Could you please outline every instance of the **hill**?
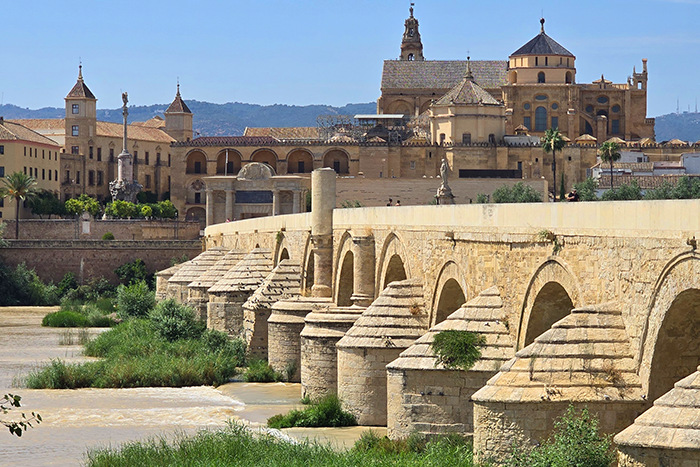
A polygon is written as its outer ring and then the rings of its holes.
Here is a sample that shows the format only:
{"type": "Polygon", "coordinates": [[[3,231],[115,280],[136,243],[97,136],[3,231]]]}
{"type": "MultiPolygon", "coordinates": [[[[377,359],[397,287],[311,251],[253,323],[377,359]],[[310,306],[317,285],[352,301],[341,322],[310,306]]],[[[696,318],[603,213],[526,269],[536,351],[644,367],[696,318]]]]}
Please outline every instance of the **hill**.
{"type": "MultiPolygon", "coordinates": [[[[348,104],[342,107],[337,107],[322,105],[294,106],[276,104],[267,106],[239,103],[216,104],[188,99],[187,104],[194,115],[194,130],[203,136],[238,136],[243,134],[245,127],[271,127],[316,126],[316,118],[320,115],[348,115],[376,113],[376,103],[348,104]]],[[[34,110],[24,109],[10,104],[0,105],[0,115],[8,119],[31,118],[62,118],[65,114],[65,109],[48,107],[34,110]]],[[[162,117],[169,104],[157,104],[148,106],[134,106],[129,108],[129,121],[145,121],[157,115],[162,117]]],[[[97,118],[104,121],[122,122],[121,109],[98,109],[97,118]]]]}
{"type": "Polygon", "coordinates": [[[656,130],[656,140],[660,142],[677,138],[684,141],[695,142],[700,140],[700,113],[696,112],[684,112],[679,114],[673,113],[656,117],[655,132],[656,130]]]}

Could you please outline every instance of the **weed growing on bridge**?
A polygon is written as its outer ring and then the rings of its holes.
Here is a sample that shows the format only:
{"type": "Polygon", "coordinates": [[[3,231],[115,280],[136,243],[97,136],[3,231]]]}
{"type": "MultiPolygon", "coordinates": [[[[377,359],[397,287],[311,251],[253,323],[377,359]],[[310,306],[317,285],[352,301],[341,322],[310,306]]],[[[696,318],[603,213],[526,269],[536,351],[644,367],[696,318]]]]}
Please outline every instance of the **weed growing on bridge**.
{"type": "Polygon", "coordinates": [[[561,242],[555,233],[549,230],[544,229],[538,232],[537,237],[539,241],[547,241],[551,242],[553,246],[552,255],[556,255],[560,252],[563,247],[563,242],[561,242]]]}
{"type": "Polygon", "coordinates": [[[480,334],[467,331],[449,330],[439,332],[435,335],[431,346],[436,355],[436,366],[441,364],[450,369],[460,369],[466,371],[473,367],[476,362],[481,358],[481,348],[486,344],[486,340],[484,336],[480,334]]]}
{"type": "Polygon", "coordinates": [[[248,363],[248,367],[242,376],[246,382],[278,382],[283,380],[283,376],[280,372],[276,372],[268,363],[267,361],[258,359],[259,360],[253,360],[248,363]]]}
{"type": "Polygon", "coordinates": [[[392,441],[372,434],[364,435],[351,450],[339,452],[329,445],[323,445],[317,442],[292,443],[266,433],[254,432],[240,425],[230,424],[227,428],[217,431],[203,431],[192,437],[179,437],[173,443],[164,438],[128,443],[117,449],[91,450],[87,455],[87,465],[91,467],[126,467],[148,465],[188,465],[226,467],[234,466],[249,467],[265,466],[314,467],[368,466],[387,467],[474,467],[471,446],[462,439],[454,437],[437,437],[428,441],[392,441]]]}
{"type": "Polygon", "coordinates": [[[316,401],[312,401],[302,410],[291,410],[289,413],[276,415],[267,420],[268,427],[275,428],[306,427],[331,427],[352,426],[357,424],[356,420],[354,415],[343,410],[341,402],[337,395],[331,394],[316,401]]]}

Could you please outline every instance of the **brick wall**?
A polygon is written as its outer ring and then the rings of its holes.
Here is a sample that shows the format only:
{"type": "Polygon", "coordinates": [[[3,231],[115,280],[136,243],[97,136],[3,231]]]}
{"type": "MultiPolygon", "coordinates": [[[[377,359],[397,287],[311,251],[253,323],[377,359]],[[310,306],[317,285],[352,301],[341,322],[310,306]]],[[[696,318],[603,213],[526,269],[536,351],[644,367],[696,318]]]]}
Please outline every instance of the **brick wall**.
{"type": "Polygon", "coordinates": [[[202,252],[200,240],[176,241],[123,241],[77,240],[73,241],[61,240],[8,240],[8,247],[0,248],[0,258],[7,265],[13,267],[24,261],[28,267],[33,268],[44,281],[59,282],[65,273],[73,272],[79,282],[85,282],[93,278],[104,277],[114,283],[119,281],[113,270],[123,264],[139,258],[144,261],[149,272],[153,273],[170,267],[172,258],[186,254],[190,259],[202,252]]]}
{"type": "MultiPolygon", "coordinates": [[[[194,240],[199,238],[200,226],[198,222],[162,220],[95,220],[85,221],[77,219],[26,219],[20,220],[20,240],[40,240],[44,239],[61,240],[101,240],[103,235],[107,232],[113,233],[116,240],[194,240]]],[[[15,220],[7,220],[4,237],[8,239],[15,239],[15,220]]]]}

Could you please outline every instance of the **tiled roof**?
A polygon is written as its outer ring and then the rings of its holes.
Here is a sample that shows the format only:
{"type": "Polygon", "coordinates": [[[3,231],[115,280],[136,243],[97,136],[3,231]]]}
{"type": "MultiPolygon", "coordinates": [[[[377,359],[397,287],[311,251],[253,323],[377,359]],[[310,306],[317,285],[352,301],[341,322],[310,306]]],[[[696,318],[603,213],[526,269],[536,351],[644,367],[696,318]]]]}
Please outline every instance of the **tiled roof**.
{"type": "Polygon", "coordinates": [[[514,358],[503,365],[497,374],[488,381],[486,385],[473,395],[473,400],[483,402],[504,402],[508,403],[554,401],[575,401],[580,402],[610,400],[643,400],[641,382],[636,370],[635,358],[629,342],[621,312],[615,302],[577,308],[537,338],[534,342],[516,353],[514,358]]]}
{"type": "Polygon", "coordinates": [[[510,56],[531,55],[560,55],[574,57],[574,55],[550,37],[544,32],[544,20],[542,20],[542,29],[540,33],[510,56]]]}
{"type": "Polygon", "coordinates": [[[196,257],[189,261],[184,263],[182,267],[177,270],[169,280],[169,284],[181,284],[186,285],[195,280],[217,262],[226,253],[226,249],[222,247],[213,247],[201,253],[196,257]]]}
{"type": "Polygon", "coordinates": [[[66,97],[69,98],[85,98],[96,99],[93,93],[92,93],[84,82],[82,75],[82,68],[81,66],[77,82],[71,90],[66,97]]]}
{"type": "Polygon", "coordinates": [[[192,113],[184,101],[181,97],[179,89],[179,84],[178,84],[176,96],[174,100],[165,112],[168,113],[187,113],[191,114],[192,113]]]}
{"type": "Polygon", "coordinates": [[[229,251],[213,265],[211,266],[195,280],[188,284],[188,288],[200,288],[207,289],[215,284],[230,270],[238,264],[246,255],[242,250],[233,249],[229,251]]]}
{"type": "MultiPolygon", "coordinates": [[[[650,176],[614,175],[614,187],[617,188],[623,184],[629,184],[635,179],[642,190],[657,188],[667,182],[673,185],[675,185],[680,178],[685,176],[692,177],[700,177],[700,175],[696,176],[693,175],[677,174],[668,175],[650,176]]],[[[605,189],[610,187],[610,175],[602,173],[598,184],[599,188],[605,189]]]]}
{"type": "MultiPolygon", "coordinates": [[[[616,169],[628,169],[637,172],[652,172],[654,168],[656,163],[652,162],[643,162],[639,163],[635,162],[615,162],[613,167],[616,169]]],[[[596,168],[609,169],[609,162],[599,162],[591,168],[596,168]]]]}
{"type": "Polygon", "coordinates": [[[160,116],[156,116],[144,122],[132,122],[131,125],[146,127],[151,128],[165,128],[165,121],[160,116]]]}
{"type": "Polygon", "coordinates": [[[278,143],[277,139],[268,136],[260,137],[236,136],[214,136],[210,137],[199,137],[187,142],[182,142],[179,144],[191,147],[222,146],[244,146],[248,145],[255,146],[261,146],[278,143]]]}
{"type": "Polygon", "coordinates": [[[244,133],[243,137],[270,137],[278,139],[301,139],[305,140],[312,139],[319,139],[319,132],[317,127],[246,127],[244,133]]]}
{"type": "Polygon", "coordinates": [[[260,285],[272,270],[273,266],[270,251],[262,248],[255,248],[242,260],[217,281],[216,284],[208,289],[208,293],[222,293],[243,291],[253,293],[260,285]]]}
{"type": "MultiPolygon", "coordinates": [[[[138,125],[130,124],[128,127],[128,139],[132,140],[153,141],[169,144],[175,140],[161,129],[143,125],[138,125]]],[[[63,133],[65,130],[65,119],[22,119],[13,121],[28,127],[39,132],[48,131],[52,133],[63,133]]],[[[123,134],[123,125],[118,123],[97,121],[96,130],[96,135],[109,137],[122,138],[123,134]]]]}
{"type": "Polygon", "coordinates": [[[242,308],[250,310],[271,309],[273,305],[279,301],[299,294],[301,285],[301,269],[299,265],[288,259],[284,259],[267,276],[260,285],[244,304],[242,308]]]}
{"type": "MultiPolygon", "coordinates": [[[[384,60],[381,89],[428,89],[449,90],[462,80],[467,66],[467,61],[458,60],[452,61],[418,61],[384,60]]],[[[471,69],[475,80],[483,89],[495,89],[507,84],[507,61],[471,61],[471,69]]]]}
{"type": "Polygon", "coordinates": [[[498,101],[490,94],[474,82],[471,72],[467,72],[469,73],[453,88],[436,102],[435,105],[500,105],[498,101]]]}
{"type": "Polygon", "coordinates": [[[58,144],[54,141],[38,133],[27,127],[12,121],[4,121],[0,126],[0,141],[16,141],[18,140],[54,146],[58,147],[58,144]]]}

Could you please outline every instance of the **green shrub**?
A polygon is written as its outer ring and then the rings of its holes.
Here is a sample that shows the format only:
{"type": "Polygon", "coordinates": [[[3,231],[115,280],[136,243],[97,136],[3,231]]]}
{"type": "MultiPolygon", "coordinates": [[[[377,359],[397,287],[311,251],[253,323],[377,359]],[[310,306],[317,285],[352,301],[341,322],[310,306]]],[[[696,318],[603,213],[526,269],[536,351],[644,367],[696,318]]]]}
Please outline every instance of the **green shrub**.
{"type": "Polygon", "coordinates": [[[156,304],[154,292],[150,291],[145,281],[136,281],[127,286],[120,285],[117,290],[117,306],[119,315],[123,318],[136,317],[145,317],[156,304]]]}
{"type": "Polygon", "coordinates": [[[98,216],[102,209],[100,203],[95,199],[86,194],[82,194],[77,198],[72,198],[66,201],[64,205],[67,213],[74,215],[80,215],[86,211],[94,217],[98,216]]]}
{"type": "Polygon", "coordinates": [[[157,304],[153,310],[149,313],[149,317],[154,328],[161,337],[171,342],[180,339],[184,339],[199,338],[204,331],[206,326],[196,318],[195,311],[190,307],[183,305],[172,299],[168,299],[157,304]]]}
{"type": "Polygon", "coordinates": [[[57,311],[59,312],[48,313],[42,320],[42,326],[53,327],[83,327],[88,326],[88,318],[84,315],[78,312],[72,311],[57,311]]]}
{"type": "Polygon", "coordinates": [[[615,460],[615,455],[612,449],[610,436],[601,436],[598,431],[598,421],[596,417],[591,415],[585,407],[578,413],[573,406],[569,406],[566,412],[554,422],[554,431],[551,437],[541,445],[530,450],[515,450],[507,466],[514,467],[546,467],[571,466],[594,467],[610,467],[615,460]]]}
{"type": "Polygon", "coordinates": [[[580,201],[598,201],[597,192],[598,185],[596,180],[589,176],[587,179],[579,183],[574,184],[574,188],[576,188],[580,201]]]}
{"type": "Polygon", "coordinates": [[[449,330],[439,332],[435,335],[431,346],[436,355],[436,365],[441,364],[448,368],[455,369],[469,370],[481,357],[481,348],[485,345],[486,341],[484,336],[480,334],[467,331],[449,330]]]}
{"type": "Polygon", "coordinates": [[[336,394],[331,394],[311,403],[302,410],[292,410],[286,414],[281,414],[271,417],[267,422],[268,426],[272,428],[307,427],[330,427],[353,426],[357,424],[356,417],[352,414],[343,410],[340,400],[336,394]]]}
{"type": "Polygon", "coordinates": [[[476,203],[479,204],[486,204],[489,202],[489,198],[486,194],[482,193],[478,193],[480,194],[477,194],[476,203]]]}
{"type": "Polygon", "coordinates": [[[638,184],[637,180],[633,179],[630,184],[622,184],[617,189],[609,190],[602,194],[601,200],[605,201],[622,200],[638,200],[642,199],[641,187],[638,184]]]}
{"type": "Polygon", "coordinates": [[[153,210],[151,206],[147,205],[142,205],[140,208],[140,216],[149,218],[153,216],[153,210]]]}
{"type": "Polygon", "coordinates": [[[282,374],[276,371],[264,360],[251,360],[243,376],[243,377],[246,382],[278,382],[282,380],[282,374]]]}
{"type": "Polygon", "coordinates": [[[103,234],[102,239],[104,241],[110,241],[115,240],[115,237],[113,233],[111,232],[107,232],[103,234]]]}
{"type": "Polygon", "coordinates": [[[146,281],[147,283],[151,281],[151,276],[148,272],[145,264],[143,260],[138,258],[133,261],[125,263],[114,270],[114,272],[117,276],[122,284],[128,285],[134,282],[141,281],[146,281]]]}
{"type": "Polygon", "coordinates": [[[69,291],[77,288],[78,286],[74,273],[68,272],[62,278],[58,285],[58,293],[60,297],[64,297],[69,291]]]}
{"type": "Polygon", "coordinates": [[[542,202],[542,195],[534,189],[532,187],[521,182],[517,182],[512,188],[505,185],[499,188],[494,191],[491,198],[493,203],[521,203],[542,202]]]}

